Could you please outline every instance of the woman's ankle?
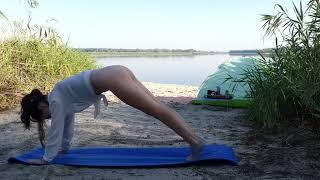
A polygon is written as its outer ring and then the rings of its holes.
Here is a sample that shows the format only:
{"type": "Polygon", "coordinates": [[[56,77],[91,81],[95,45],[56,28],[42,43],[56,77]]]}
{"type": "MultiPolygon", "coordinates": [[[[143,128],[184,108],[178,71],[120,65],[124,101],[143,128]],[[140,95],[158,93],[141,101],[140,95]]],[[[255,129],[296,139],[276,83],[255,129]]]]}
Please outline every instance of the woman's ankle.
{"type": "Polygon", "coordinates": [[[199,136],[196,136],[196,140],[195,145],[200,146],[205,145],[205,140],[199,136]]]}

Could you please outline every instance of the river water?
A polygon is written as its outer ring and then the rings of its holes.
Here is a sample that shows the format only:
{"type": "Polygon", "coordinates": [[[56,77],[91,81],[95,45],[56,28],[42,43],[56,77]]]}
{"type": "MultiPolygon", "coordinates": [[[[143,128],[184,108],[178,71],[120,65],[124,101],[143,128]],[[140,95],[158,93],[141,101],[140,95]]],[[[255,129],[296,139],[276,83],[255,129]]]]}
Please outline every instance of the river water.
{"type": "Polygon", "coordinates": [[[105,57],[96,59],[98,65],[102,66],[117,65],[122,65],[127,67],[133,71],[133,72],[139,80],[145,82],[149,82],[171,84],[189,85],[200,86],[207,76],[211,74],[217,70],[218,66],[228,60],[235,58],[239,58],[239,56],[230,56],[226,54],[220,54],[218,55],[209,55],[187,56],[154,57],[105,57]]]}

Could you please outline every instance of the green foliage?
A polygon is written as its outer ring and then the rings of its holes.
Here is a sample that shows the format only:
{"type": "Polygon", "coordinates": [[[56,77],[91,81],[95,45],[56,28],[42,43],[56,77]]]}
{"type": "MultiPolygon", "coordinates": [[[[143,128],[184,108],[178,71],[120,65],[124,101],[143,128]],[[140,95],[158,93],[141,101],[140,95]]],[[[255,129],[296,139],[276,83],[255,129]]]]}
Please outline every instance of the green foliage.
{"type": "Polygon", "coordinates": [[[0,18],[4,18],[7,19],[7,18],[4,13],[0,10],[0,18]]]}
{"type": "MultiPolygon", "coordinates": [[[[45,92],[47,92],[51,90],[56,82],[69,76],[87,69],[92,69],[96,67],[94,60],[84,53],[67,47],[62,41],[57,33],[51,27],[40,25],[33,25],[30,23],[31,19],[30,18],[28,24],[25,26],[16,22],[12,23],[14,25],[10,32],[3,32],[8,34],[7,38],[0,40],[0,110],[13,107],[20,101],[22,95],[29,93],[34,88],[38,88],[45,92]]],[[[27,0],[29,6],[33,8],[39,5],[37,0],[27,0]]]]}
{"type": "Polygon", "coordinates": [[[266,31],[266,35],[272,35],[276,36],[276,47],[270,57],[260,56],[258,65],[254,68],[245,72],[241,80],[248,83],[250,87],[250,95],[252,98],[249,115],[251,119],[268,128],[274,128],[284,119],[290,120],[299,118],[302,123],[312,123],[313,127],[318,129],[320,114],[320,42],[320,5],[319,0],[310,0],[304,11],[301,1],[299,6],[293,4],[294,17],[289,16],[288,11],[282,6],[277,4],[275,10],[275,15],[263,15],[262,19],[265,23],[263,27],[266,31]]]}
{"type": "Polygon", "coordinates": [[[19,97],[19,94],[28,93],[34,88],[39,88],[47,92],[51,90],[54,84],[58,81],[68,76],[82,71],[86,69],[91,69],[95,67],[94,62],[87,55],[65,47],[66,46],[54,44],[45,43],[38,39],[31,39],[27,40],[19,39],[11,39],[0,43],[0,69],[1,67],[0,76],[0,109],[13,106],[19,97]]]}
{"type": "Polygon", "coordinates": [[[232,100],[222,100],[224,101],[218,100],[216,101],[212,100],[202,100],[194,99],[196,100],[192,100],[192,104],[197,105],[207,105],[221,107],[234,108],[238,108],[247,109],[250,105],[250,101],[248,100],[242,100],[238,99],[232,100]]]}
{"type": "Polygon", "coordinates": [[[35,8],[39,6],[39,1],[37,0],[26,0],[26,1],[31,8],[35,8]]]}

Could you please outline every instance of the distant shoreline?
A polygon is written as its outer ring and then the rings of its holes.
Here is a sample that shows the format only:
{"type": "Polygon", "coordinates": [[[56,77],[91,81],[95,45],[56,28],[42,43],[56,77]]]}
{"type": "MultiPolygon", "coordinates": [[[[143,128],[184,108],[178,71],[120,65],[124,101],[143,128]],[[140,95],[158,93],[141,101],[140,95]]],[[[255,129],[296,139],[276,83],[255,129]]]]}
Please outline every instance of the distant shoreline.
{"type": "Polygon", "coordinates": [[[190,49],[135,49],[122,49],[100,48],[78,48],[77,51],[83,52],[95,58],[118,57],[159,57],[182,56],[187,56],[210,55],[218,55],[220,54],[234,56],[254,56],[259,55],[259,51],[263,53],[269,53],[271,49],[255,50],[241,50],[219,51],[206,51],[190,49]]]}
{"type": "Polygon", "coordinates": [[[84,52],[87,54],[95,58],[99,58],[118,57],[181,57],[185,56],[188,57],[192,56],[211,55],[220,55],[239,56],[257,56],[260,54],[256,53],[231,53],[227,52],[223,53],[168,53],[160,52],[158,53],[144,52],[102,52],[84,52]]]}
{"type": "MultiPolygon", "coordinates": [[[[96,58],[113,57],[161,57],[180,56],[190,56],[207,55],[215,55],[218,53],[214,53],[196,52],[198,53],[192,52],[152,52],[84,52],[87,54],[96,58]]],[[[223,54],[227,54],[229,53],[225,53],[223,54]]]]}

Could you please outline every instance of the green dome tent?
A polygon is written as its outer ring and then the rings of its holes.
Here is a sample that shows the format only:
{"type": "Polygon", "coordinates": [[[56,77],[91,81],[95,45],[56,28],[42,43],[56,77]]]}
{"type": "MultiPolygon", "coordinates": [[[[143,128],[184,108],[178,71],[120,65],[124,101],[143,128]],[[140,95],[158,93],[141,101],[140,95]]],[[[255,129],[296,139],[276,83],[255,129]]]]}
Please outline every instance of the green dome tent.
{"type": "Polygon", "coordinates": [[[249,87],[246,83],[234,82],[230,77],[234,79],[239,79],[244,72],[248,69],[252,68],[252,67],[257,60],[253,58],[239,58],[237,59],[231,60],[219,66],[218,70],[211,75],[206,78],[200,87],[198,93],[197,98],[192,101],[193,104],[204,104],[216,106],[231,107],[244,108],[248,107],[248,101],[247,94],[249,87]],[[208,94],[208,90],[213,91],[217,91],[218,86],[221,95],[223,96],[226,94],[232,94],[233,98],[231,99],[221,99],[213,98],[208,94]],[[230,80],[226,80],[229,78],[230,80]]]}

